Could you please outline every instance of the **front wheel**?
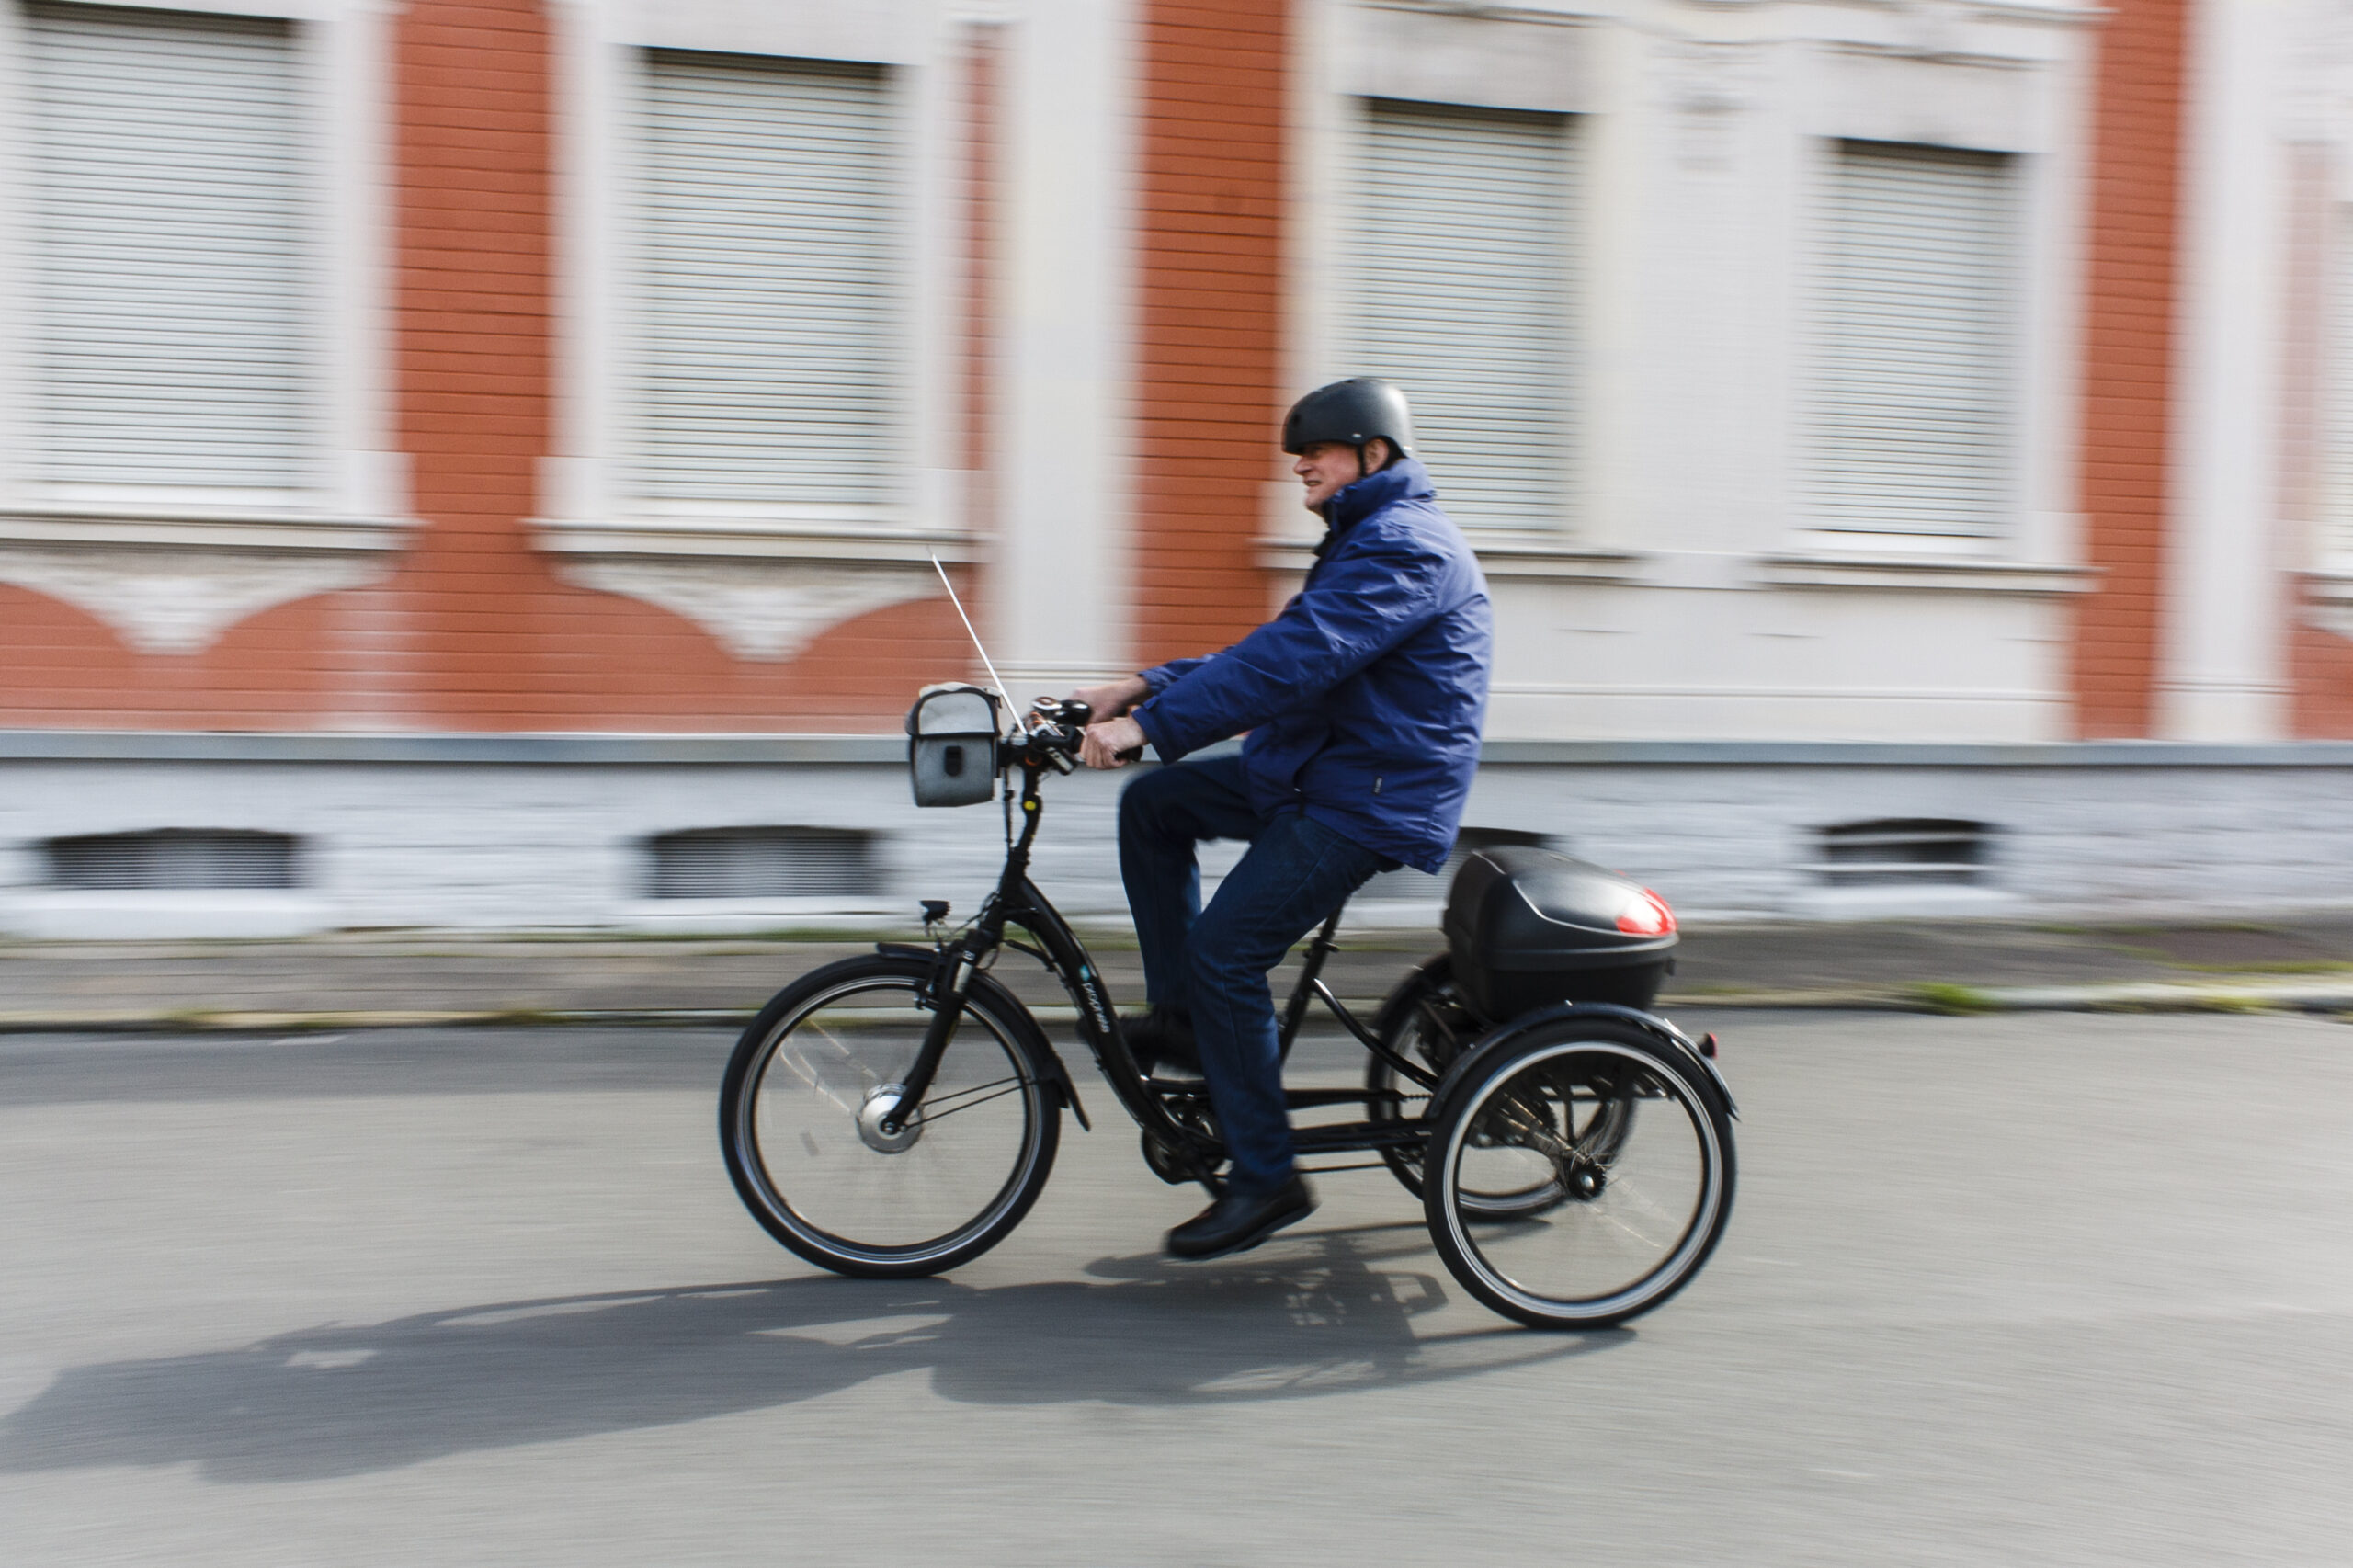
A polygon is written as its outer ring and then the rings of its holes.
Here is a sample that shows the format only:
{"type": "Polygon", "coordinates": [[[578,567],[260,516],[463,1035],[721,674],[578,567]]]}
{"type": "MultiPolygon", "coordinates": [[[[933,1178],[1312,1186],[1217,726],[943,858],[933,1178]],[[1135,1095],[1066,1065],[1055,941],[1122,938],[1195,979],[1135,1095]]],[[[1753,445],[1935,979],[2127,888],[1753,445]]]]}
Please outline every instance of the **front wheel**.
{"type": "Polygon", "coordinates": [[[720,1141],[735,1189],[756,1219],[781,1244],[812,1263],[842,1274],[880,1278],[917,1277],[951,1269],[995,1245],[1026,1215],[1050,1174],[1059,1137],[1060,1099],[1049,1048],[1026,1009],[994,982],[976,978],[931,1087],[916,1115],[893,1133],[881,1127],[933,1017],[928,987],[933,966],[923,959],[874,955],[825,965],[778,994],[745,1031],[726,1071],[720,1103],[720,1141]]]}
{"type": "Polygon", "coordinates": [[[1426,1146],[1425,1213],[1439,1255],[1466,1289],[1496,1312],[1540,1328],[1599,1328],[1620,1323],[1660,1304],[1699,1272],[1722,1233],[1731,1207],[1736,1170],[1728,1109],[1702,1074],[1640,1028],[1615,1020],[1572,1017],[1497,1042],[1466,1062],[1426,1146]],[[1495,1200],[1539,1188],[1558,1196],[1540,1210],[1495,1200]]]}

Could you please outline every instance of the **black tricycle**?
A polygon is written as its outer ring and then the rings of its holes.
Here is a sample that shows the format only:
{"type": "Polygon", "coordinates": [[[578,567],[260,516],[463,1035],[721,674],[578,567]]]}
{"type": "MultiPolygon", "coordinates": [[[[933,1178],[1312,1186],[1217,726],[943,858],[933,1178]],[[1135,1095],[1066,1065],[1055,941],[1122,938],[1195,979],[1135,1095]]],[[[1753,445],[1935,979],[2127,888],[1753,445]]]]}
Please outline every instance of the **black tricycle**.
{"type": "MultiPolygon", "coordinates": [[[[1384,1168],[1421,1201],[1432,1240],[1456,1278],[1491,1309],[1538,1328],[1588,1329],[1621,1323],[1663,1302],[1700,1270],[1725,1227],[1734,1189],[1733,1100],[1713,1061],[1713,1036],[1698,1042],[1648,1009],[1678,938],[1672,912],[1654,895],[1617,873],[1536,847],[1495,847],[1463,858],[1445,905],[1447,949],[1407,973],[1366,1023],[1320,977],[1342,918],[1337,912],[1312,937],[1280,1024],[1285,1055],[1316,1002],[1368,1052],[1360,1083],[1286,1089],[1291,1109],[1349,1117],[1295,1128],[1304,1170],[1331,1156],[1376,1156],[1346,1168],[1384,1168]]],[[[1043,963],[1074,1004],[1078,1030],[1112,1093],[1142,1130],[1143,1160],[1161,1179],[1221,1192],[1224,1158],[1212,1100],[1200,1078],[1140,1071],[1098,968],[1028,873],[1048,775],[1071,773],[1088,710],[1048,699],[1008,725],[994,690],[960,685],[926,688],[909,715],[910,761],[918,804],[979,804],[997,792],[1018,815],[998,882],[972,920],[950,932],[944,903],[925,903],[929,945],[893,944],[814,970],[777,994],[745,1031],[726,1070],[720,1108],[721,1142],[736,1191],[764,1228],[801,1258],[847,1276],[932,1276],[972,1260],[1010,1233],[1040,1195],[1054,1161],[1064,1108],[1090,1126],[1073,1077],[1034,1016],[990,971],[1007,948],[1043,963]]]]}

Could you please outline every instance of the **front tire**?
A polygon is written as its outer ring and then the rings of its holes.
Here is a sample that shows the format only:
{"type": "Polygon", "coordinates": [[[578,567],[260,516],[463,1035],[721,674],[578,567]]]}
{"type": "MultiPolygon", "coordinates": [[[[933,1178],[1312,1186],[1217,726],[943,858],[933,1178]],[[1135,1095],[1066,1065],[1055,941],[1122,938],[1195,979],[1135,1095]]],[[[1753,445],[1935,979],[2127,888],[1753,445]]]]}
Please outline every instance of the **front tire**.
{"type": "Polygon", "coordinates": [[[1569,1017],[1496,1041],[1467,1061],[1427,1142],[1424,1165],[1426,1217],[1437,1248],[1458,1280],[1489,1307],[1532,1327],[1591,1330],[1621,1323],[1663,1303],[1698,1274],[1728,1222],[1736,1174],[1729,1110],[1707,1076],[1642,1028],[1615,1019],[1569,1017]],[[1494,1195],[1526,1191],[1542,1184],[1561,1194],[1540,1210],[1497,1213],[1494,1195]]]}
{"type": "Polygon", "coordinates": [[[915,1120],[891,1135],[880,1124],[934,1017],[927,992],[934,966],[926,960],[877,954],[825,965],[779,993],[745,1029],[727,1067],[719,1104],[721,1141],[731,1179],[752,1216],[779,1242],[813,1265],[868,1278],[922,1277],[951,1269],[987,1251],[1019,1223],[1045,1185],[1058,1147],[1061,1102],[1051,1049],[1022,1005],[986,976],[975,977],[937,1075],[915,1120]]]}

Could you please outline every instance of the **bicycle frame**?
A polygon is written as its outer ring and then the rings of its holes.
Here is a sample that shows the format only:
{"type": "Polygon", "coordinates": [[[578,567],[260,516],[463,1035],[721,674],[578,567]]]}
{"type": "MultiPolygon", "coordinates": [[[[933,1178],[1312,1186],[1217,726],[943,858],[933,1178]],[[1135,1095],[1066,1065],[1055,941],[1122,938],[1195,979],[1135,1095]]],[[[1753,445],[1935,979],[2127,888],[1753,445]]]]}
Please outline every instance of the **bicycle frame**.
{"type": "MultiPolygon", "coordinates": [[[[1037,945],[1010,944],[1040,959],[1063,984],[1075,1006],[1079,1030],[1115,1096],[1144,1133],[1192,1176],[1215,1190],[1223,1150],[1216,1139],[1172,1115],[1171,1103],[1205,1102],[1206,1087],[1195,1082],[1158,1085],[1142,1071],[1124,1036],[1108,988],[1080,938],[1029,878],[1031,849],[1043,815],[1040,787],[1045,769],[1071,772],[1069,758],[1032,734],[1017,746],[1022,830],[1010,845],[998,882],[963,935],[930,949],[892,944],[886,950],[927,956],[936,965],[930,995],[934,1015],[883,1130],[893,1133],[917,1114],[961,1016],[973,978],[1008,941],[1006,926],[1021,927],[1037,945]]],[[[1313,1001],[1320,1001],[1353,1037],[1410,1082],[1433,1089],[1438,1082],[1426,1069],[1389,1050],[1334,994],[1320,974],[1334,948],[1342,911],[1336,911],[1315,934],[1305,951],[1302,970],[1279,1019],[1279,1046],[1286,1060],[1313,1001]]],[[[1302,1153],[1356,1152],[1415,1143],[1427,1136],[1422,1118],[1298,1129],[1302,1153]]],[[[1286,1089],[1290,1108],[1365,1103],[1370,1090],[1286,1089]]],[[[1048,1045],[1060,1078],[1055,1086],[1085,1128],[1090,1126],[1066,1067],[1048,1045]]]]}
{"type": "MultiPolygon", "coordinates": [[[[1051,1171],[1064,1107],[1089,1126],[1067,1064],[1033,1014],[991,971],[1006,946],[1038,960],[1061,983],[1097,1067],[1142,1134],[1142,1158],[1159,1178],[1229,1197],[1216,1098],[1204,1078],[1142,1072],[1103,977],[1078,936],[1030,878],[1045,771],[1074,773],[1091,710],[1076,699],[1040,699],[995,746],[990,781],[1022,818],[994,888],[963,927],[946,928],[947,903],[925,901],[926,945],[880,943],[881,958],[844,959],[793,980],[742,1032],[721,1086],[720,1140],[736,1193],[770,1236],[812,1264],[854,1277],[907,1279],[956,1267],[993,1247],[1030,1210],[1051,1171]],[[942,1062],[968,1011],[981,1016],[954,1062],[971,1054],[983,1082],[942,1062]],[[1022,1097],[983,1122],[948,1121],[961,1110],[1017,1093],[1022,1097]],[[948,1185],[903,1215],[911,1183],[945,1177],[948,1185]],[[1008,1175],[993,1186],[974,1163],[1011,1154],[1008,1175]],[[933,1208],[971,1201],[969,1219],[933,1208]]],[[[1603,1327],[1657,1305],[1692,1278],[1720,1237],[1733,1192],[1732,1098],[1712,1068],[1712,1038],[1694,1043],[1666,1020],[1619,1004],[1567,1000],[1506,1018],[1491,1017],[1457,947],[1405,973],[1367,1027],[1324,980],[1342,916],[1336,910],[1313,935],[1273,1033],[1286,1062],[1316,1001],[1371,1055],[1351,1086],[1281,1089],[1287,1109],[1322,1108],[1360,1119],[1292,1122],[1291,1143],[1306,1172],[1383,1167],[1417,1199],[1447,1270],[1481,1301],[1507,1317],[1547,1329],[1603,1327]],[[1540,1278],[1514,1260],[1535,1244],[1574,1265],[1588,1253],[1605,1272],[1546,1263],[1540,1278]],[[1668,1153],[1626,1160],[1640,1100],[1642,1135],[1668,1153]],[[1378,1159],[1308,1164],[1306,1157],[1367,1154],[1378,1159]]]]}

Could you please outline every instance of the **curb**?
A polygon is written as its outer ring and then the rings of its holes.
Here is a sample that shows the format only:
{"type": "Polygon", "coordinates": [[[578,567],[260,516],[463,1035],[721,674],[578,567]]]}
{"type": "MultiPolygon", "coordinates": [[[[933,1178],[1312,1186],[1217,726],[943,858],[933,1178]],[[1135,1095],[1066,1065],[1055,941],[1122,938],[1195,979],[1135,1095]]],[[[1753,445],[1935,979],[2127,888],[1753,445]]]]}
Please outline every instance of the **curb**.
{"type": "MultiPolygon", "coordinates": [[[[2263,976],[2241,980],[2116,983],[2087,985],[1970,987],[1938,983],[1841,990],[1728,992],[1663,996],[1657,1005],[1661,1011],[1702,1009],[1872,1011],[1958,1016],[2000,1013],[2080,1012],[2353,1014],[2353,981],[2283,983],[2263,976]]],[[[301,1032],[411,1028],[629,1027],[742,1027],[756,1013],[755,1008],[647,1008],[290,1011],[205,1010],[144,1011],[135,1009],[0,1013],[0,1034],[51,1033],[301,1032]]],[[[1042,1005],[1029,1009],[1041,1022],[1074,1023],[1076,1008],[1042,1005]]],[[[1367,1017],[1379,1007],[1379,999],[1347,999],[1349,1010],[1367,1017]]]]}
{"type": "Polygon", "coordinates": [[[182,1010],[170,1012],[97,1011],[0,1013],[0,1034],[49,1033],[316,1032],[327,1030],[454,1027],[676,1026],[707,1025],[739,1028],[755,1017],[756,1008],[524,1009],[494,1010],[414,1010],[293,1012],[182,1010]]]}
{"type": "Polygon", "coordinates": [[[1939,983],[1847,991],[1723,993],[1661,997],[1659,1007],[1893,1011],[1952,1016],[2000,1013],[2065,1012],[2234,1013],[2266,1011],[2332,1014],[2353,1012],[2353,983],[2340,978],[2323,983],[2281,983],[2263,977],[2193,982],[2133,982],[2073,985],[1975,987],[1939,983]]]}

